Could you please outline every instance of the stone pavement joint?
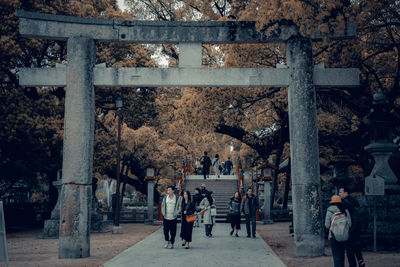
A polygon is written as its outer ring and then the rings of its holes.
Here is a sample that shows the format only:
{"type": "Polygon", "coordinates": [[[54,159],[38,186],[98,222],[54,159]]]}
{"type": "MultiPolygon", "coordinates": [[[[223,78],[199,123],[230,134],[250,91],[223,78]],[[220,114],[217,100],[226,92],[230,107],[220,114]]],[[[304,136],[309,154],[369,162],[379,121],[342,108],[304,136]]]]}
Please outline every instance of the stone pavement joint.
{"type": "Polygon", "coordinates": [[[193,228],[193,241],[189,250],[185,249],[181,245],[181,240],[179,236],[180,230],[180,224],[178,224],[177,234],[174,249],[166,249],[163,247],[165,243],[162,228],[102,265],[104,267],[141,266],[210,266],[216,266],[220,267],[227,266],[241,266],[250,265],[253,267],[259,266],[266,267],[279,267],[285,265],[277,255],[272,250],[258,234],[256,239],[246,237],[245,225],[243,223],[239,232],[240,238],[229,235],[231,225],[223,223],[217,223],[213,230],[213,238],[209,238],[205,237],[204,224],[199,228],[193,228]]]}

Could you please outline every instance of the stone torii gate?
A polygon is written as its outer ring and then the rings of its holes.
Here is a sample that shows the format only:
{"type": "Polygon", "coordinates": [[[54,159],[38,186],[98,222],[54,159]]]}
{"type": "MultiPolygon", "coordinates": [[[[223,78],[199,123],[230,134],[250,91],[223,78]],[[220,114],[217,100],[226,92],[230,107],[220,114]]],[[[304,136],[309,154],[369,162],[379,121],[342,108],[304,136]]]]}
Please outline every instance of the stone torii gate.
{"type": "MultiPolygon", "coordinates": [[[[67,41],[68,64],[64,67],[35,69],[27,68],[20,70],[20,86],[66,86],[63,160],[59,252],[59,258],[71,258],[88,257],[90,253],[90,212],[94,126],[94,86],[132,87],[159,86],[169,87],[204,86],[251,87],[290,87],[288,96],[292,175],[293,212],[296,256],[315,256],[323,254],[324,244],[320,189],[319,156],[315,86],[330,87],[350,87],[359,85],[359,69],[334,69],[314,68],[311,41],[320,41],[324,37],[317,33],[314,37],[301,37],[296,28],[282,26],[273,36],[268,37],[256,31],[255,22],[185,22],[129,21],[72,17],[17,11],[21,36],[63,40],[67,41]],[[287,67],[277,69],[227,68],[201,68],[201,44],[269,43],[270,42],[286,42],[287,67]],[[163,44],[170,43],[179,45],[179,67],[162,69],[154,68],[107,68],[103,66],[95,66],[95,41],[163,44]]],[[[355,29],[350,26],[342,36],[329,36],[334,39],[343,39],[355,37],[355,29]]]]}

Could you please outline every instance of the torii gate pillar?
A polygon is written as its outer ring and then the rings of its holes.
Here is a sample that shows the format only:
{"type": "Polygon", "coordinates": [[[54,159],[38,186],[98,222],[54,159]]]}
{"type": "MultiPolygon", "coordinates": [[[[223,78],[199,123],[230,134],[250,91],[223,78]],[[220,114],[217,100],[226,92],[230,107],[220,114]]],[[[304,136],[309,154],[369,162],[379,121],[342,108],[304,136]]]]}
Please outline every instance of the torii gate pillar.
{"type": "Polygon", "coordinates": [[[295,248],[295,256],[319,256],[323,254],[324,250],[324,229],[321,223],[323,219],[320,190],[320,179],[318,134],[316,104],[316,95],[313,80],[313,71],[312,46],[310,38],[293,37],[286,42],[286,50],[287,62],[290,69],[290,75],[288,95],[289,119],[290,145],[292,180],[293,215],[295,248]]]}
{"type": "Polygon", "coordinates": [[[62,179],[61,202],[60,233],[59,238],[59,258],[82,258],[90,256],[90,211],[92,195],[92,177],[93,155],[94,123],[94,98],[93,70],[95,63],[95,59],[96,47],[93,39],[85,37],[69,37],[67,43],[67,52],[68,62],[66,70],[66,75],[67,87],[65,101],[64,136],[63,151],[63,166],[62,179]]]}

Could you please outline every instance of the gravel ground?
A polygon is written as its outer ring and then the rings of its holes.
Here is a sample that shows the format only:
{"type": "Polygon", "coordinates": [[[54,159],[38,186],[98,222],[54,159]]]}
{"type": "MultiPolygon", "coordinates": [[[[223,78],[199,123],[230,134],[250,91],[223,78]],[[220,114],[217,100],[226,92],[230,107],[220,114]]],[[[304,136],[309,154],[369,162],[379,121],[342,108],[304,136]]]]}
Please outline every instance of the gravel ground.
{"type": "MultiPolygon", "coordinates": [[[[329,266],[333,266],[333,262],[331,250],[327,242],[325,248],[325,256],[310,258],[296,258],[294,255],[294,243],[293,239],[289,233],[289,222],[282,222],[280,223],[276,223],[269,225],[257,225],[257,231],[288,267],[301,266],[314,267],[329,266]]],[[[364,259],[368,267],[372,266],[387,267],[400,267],[400,252],[363,252],[364,259]]]]}
{"type": "Polygon", "coordinates": [[[154,226],[141,224],[120,224],[123,228],[123,234],[119,235],[114,235],[110,232],[104,233],[95,233],[91,234],[91,257],[80,259],[58,259],[58,239],[43,239],[37,238],[42,235],[42,229],[10,233],[7,234],[7,241],[10,266],[14,267],[23,266],[23,267],[34,266],[98,266],[102,264],[148,236],[161,227],[158,225],[154,226]]]}

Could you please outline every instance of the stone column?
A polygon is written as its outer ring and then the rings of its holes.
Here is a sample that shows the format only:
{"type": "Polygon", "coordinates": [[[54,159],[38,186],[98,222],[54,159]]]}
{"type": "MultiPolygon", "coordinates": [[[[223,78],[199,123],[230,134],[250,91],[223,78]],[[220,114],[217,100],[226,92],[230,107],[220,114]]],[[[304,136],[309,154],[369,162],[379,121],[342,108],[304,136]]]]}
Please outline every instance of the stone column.
{"type": "Polygon", "coordinates": [[[67,85],[65,101],[64,135],[61,203],[60,233],[59,242],[59,258],[82,258],[90,256],[90,216],[92,192],[93,143],[94,135],[94,98],[93,71],[95,60],[95,54],[96,50],[94,40],[86,37],[70,37],[67,42],[67,54],[68,58],[67,73],[67,85]]]}
{"type": "Polygon", "coordinates": [[[264,224],[269,224],[273,223],[273,220],[271,218],[271,181],[263,181],[264,186],[263,187],[264,200],[263,209],[264,218],[263,220],[264,224]]]}
{"type": "Polygon", "coordinates": [[[152,179],[147,179],[147,218],[145,221],[146,224],[153,224],[154,220],[154,180],[152,179]]]}
{"type": "Polygon", "coordinates": [[[290,69],[290,75],[288,95],[289,117],[290,143],[292,184],[293,208],[294,237],[295,241],[295,255],[298,256],[310,257],[323,255],[324,251],[324,230],[321,200],[319,156],[316,102],[316,95],[313,83],[313,71],[312,48],[311,40],[306,38],[297,37],[293,37],[287,41],[286,48],[287,62],[290,69]]]}

